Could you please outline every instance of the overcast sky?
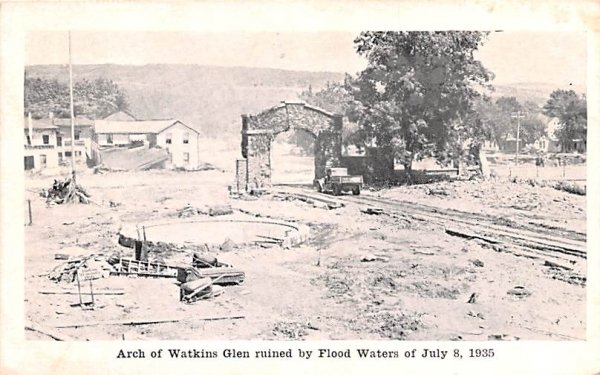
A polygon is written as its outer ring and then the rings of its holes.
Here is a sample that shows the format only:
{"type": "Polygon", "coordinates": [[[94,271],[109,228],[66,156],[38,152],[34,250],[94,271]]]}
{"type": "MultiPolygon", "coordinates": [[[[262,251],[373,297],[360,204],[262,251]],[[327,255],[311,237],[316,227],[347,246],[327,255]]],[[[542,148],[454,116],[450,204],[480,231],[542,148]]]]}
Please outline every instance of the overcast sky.
{"type": "MultiPolygon", "coordinates": [[[[231,66],[264,67],[297,70],[346,72],[354,73],[364,68],[366,62],[355,53],[353,43],[356,33],[342,32],[298,33],[217,33],[213,34],[184,32],[72,32],[73,64],[100,64],[104,63],[137,64],[168,63],[231,66]]],[[[486,67],[496,74],[496,83],[541,82],[562,85],[585,86],[586,74],[586,33],[526,32],[491,33],[487,42],[476,55],[486,67]]],[[[64,64],[68,62],[68,38],[66,32],[36,32],[28,34],[26,46],[26,64],[64,64]]]]}

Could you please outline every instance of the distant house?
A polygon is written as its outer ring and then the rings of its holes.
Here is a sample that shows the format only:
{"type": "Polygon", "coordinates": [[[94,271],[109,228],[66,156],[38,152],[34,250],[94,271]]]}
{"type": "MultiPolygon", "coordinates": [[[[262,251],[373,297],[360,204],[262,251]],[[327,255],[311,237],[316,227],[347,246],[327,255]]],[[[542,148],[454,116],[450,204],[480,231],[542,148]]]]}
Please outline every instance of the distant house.
{"type": "Polygon", "coordinates": [[[500,149],[498,143],[494,140],[484,140],[484,142],[482,144],[482,150],[487,151],[497,151],[500,149]]]}
{"type": "MultiPolygon", "coordinates": [[[[75,155],[76,162],[81,163],[86,162],[86,154],[88,158],[92,158],[93,140],[94,136],[93,131],[94,123],[93,121],[83,117],[75,117],[74,126],[74,143],[73,147],[75,155]]],[[[59,162],[66,162],[68,163],[71,156],[71,119],[65,119],[53,118],[53,124],[58,127],[57,141],[57,145],[59,162]]]]}
{"type": "MultiPolygon", "coordinates": [[[[517,147],[517,139],[515,135],[511,133],[507,133],[500,141],[498,144],[499,150],[507,152],[515,152],[517,147]]],[[[522,150],[524,146],[524,142],[523,139],[519,139],[519,150],[522,150]]]]}
{"type": "Polygon", "coordinates": [[[199,132],[180,121],[175,119],[161,120],[152,120],[120,121],[103,119],[95,121],[95,140],[100,147],[109,147],[128,146],[135,142],[139,142],[151,147],[157,146],[168,150],[170,157],[170,165],[177,167],[196,167],[199,163],[199,132]]]}
{"type": "Polygon", "coordinates": [[[556,131],[560,126],[560,122],[558,118],[554,117],[549,120],[547,126],[547,135],[541,137],[534,142],[534,147],[539,150],[549,153],[568,152],[573,152],[586,153],[586,141],[582,139],[574,139],[566,144],[562,144],[556,135],[556,131]]]}
{"type": "Polygon", "coordinates": [[[25,118],[24,121],[24,170],[37,170],[47,168],[56,168],[59,164],[57,149],[57,136],[59,128],[51,123],[51,119],[36,120],[25,118]]]}

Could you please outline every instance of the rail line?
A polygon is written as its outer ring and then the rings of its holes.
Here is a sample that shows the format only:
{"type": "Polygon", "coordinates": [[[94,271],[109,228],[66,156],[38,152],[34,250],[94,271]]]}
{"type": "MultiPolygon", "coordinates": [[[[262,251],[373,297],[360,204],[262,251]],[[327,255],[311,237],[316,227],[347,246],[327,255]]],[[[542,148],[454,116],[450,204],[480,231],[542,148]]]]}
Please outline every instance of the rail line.
{"type": "Polygon", "coordinates": [[[282,190],[283,192],[300,194],[319,201],[328,200],[337,204],[352,203],[361,206],[377,207],[396,214],[405,215],[421,220],[432,222],[448,227],[460,228],[463,232],[474,233],[470,237],[483,239],[489,242],[497,242],[508,243],[521,249],[539,254],[551,254],[563,258],[566,254],[572,264],[572,257],[587,259],[585,234],[564,229],[558,229],[541,227],[504,220],[500,218],[487,215],[450,209],[443,209],[416,203],[369,196],[365,195],[357,196],[346,195],[335,197],[322,195],[304,187],[287,187],[282,190]],[[555,234],[562,233],[561,237],[555,234]]]}

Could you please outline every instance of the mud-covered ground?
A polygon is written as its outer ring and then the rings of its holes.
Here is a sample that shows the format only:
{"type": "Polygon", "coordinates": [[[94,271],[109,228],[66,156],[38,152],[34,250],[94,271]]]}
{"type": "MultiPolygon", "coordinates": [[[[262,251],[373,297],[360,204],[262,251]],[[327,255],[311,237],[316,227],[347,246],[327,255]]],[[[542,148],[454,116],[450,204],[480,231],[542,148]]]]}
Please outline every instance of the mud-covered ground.
{"type": "MultiPolygon", "coordinates": [[[[25,226],[25,293],[26,321],[49,328],[61,325],[119,320],[179,319],[178,322],[136,326],[102,325],[77,328],[53,328],[55,332],[77,340],[114,339],[398,339],[402,340],[585,339],[586,287],[544,264],[544,260],[520,257],[478,241],[451,237],[440,226],[399,215],[366,215],[354,204],[331,210],[297,200],[287,200],[273,194],[254,200],[230,199],[226,187],[234,180],[231,174],[213,170],[200,172],[176,172],[162,171],[80,174],[79,181],[99,204],[48,206],[36,192],[51,185],[53,177],[30,177],[26,179],[27,196],[32,202],[33,226],[25,226]],[[124,289],[124,295],[96,296],[96,310],[86,311],[70,306],[78,301],[75,295],[45,295],[39,291],[76,287],[50,281],[45,274],[61,262],[53,256],[72,246],[82,247],[87,254],[120,254],[133,257],[133,250],[117,245],[117,232],[122,224],[177,216],[177,211],[188,205],[198,207],[216,204],[230,204],[233,208],[256,215],[304,223],[311,228],[311,240],[298,247],[243,247],[212,254],[246,272],[246,280],[242,285],[225,287],[225,293],[215,298],[188,305],[179,301],[179,288],[173,279],[130,278],[113,276],[94,281],[94,289],[124,289]],[[232,317],[237,318],[209,321],[201,318],[232,317]]],[[[498,180],[491,182],[459,182],[430,187],[447,190],[447,194],[427,191],[425,187],[401,187],[367,194],[473,211],[585,230],[585,198],[556,190],[498,180]]],[[[160,254],[167,262],[191,261],[192,254],[184,251],[160,254]]],[[[27,331],[29,339],[50,339],[45,336],[27,331]]]]}

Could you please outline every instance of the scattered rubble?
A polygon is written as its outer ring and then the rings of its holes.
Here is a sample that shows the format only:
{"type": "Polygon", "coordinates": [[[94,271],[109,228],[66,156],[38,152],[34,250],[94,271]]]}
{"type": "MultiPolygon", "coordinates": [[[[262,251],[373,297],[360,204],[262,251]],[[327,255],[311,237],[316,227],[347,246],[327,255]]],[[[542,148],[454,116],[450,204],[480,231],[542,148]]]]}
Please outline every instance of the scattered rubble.
{"type": "Polygon", "coordinates": [[[527,297],[531,295],[531,292],[524,287],[522,286],[515,286],[515,287],[507,291],[507,294],[515,296],[521,298],[527,297]]]}
{"type": "Polygon", "coordinates": [[[477,296],[478,298],[477,292],[476,294],[475,292],[471,294],[467,302],[467,303],[472,304],[477,302],[477,296]]]}
{"type": "Polygon", "coordinates": [[[77,257],[70,259],[65,262],[58,265],[51,270],[48,275],[49,279],[56,282],[61,282],[70,283],[75,281],[79,273],[86,273],[89,278],[91,274],[94,274],[96,278],[108,277],[113,270],[113,267],[100,256],[93,255],[82,257],[77,257]]]}
{"type": "Polygon", "coordinates": [[[304,337],[309,335],[309,330],[320,330],[309,322],[277,322],[272,330],[272,334],[279,339],[292,340],[303,340],[304,337]]]}

